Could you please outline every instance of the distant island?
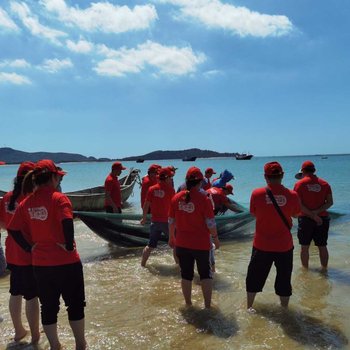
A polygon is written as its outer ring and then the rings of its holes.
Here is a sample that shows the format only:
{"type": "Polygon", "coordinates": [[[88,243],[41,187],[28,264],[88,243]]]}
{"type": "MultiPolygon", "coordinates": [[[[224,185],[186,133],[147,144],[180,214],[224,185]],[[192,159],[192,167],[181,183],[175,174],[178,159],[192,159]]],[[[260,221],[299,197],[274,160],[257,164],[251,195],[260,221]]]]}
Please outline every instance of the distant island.
{"type": "Polygon", "coordinates": [[[117,159],[88,157],[80,154],[57,152],[27,152],[16,150],[8,147],[4,147],[0,149],[0,163],[3,162],[7,164],[18,164],[24,161],[31,161],[35,162],[41,159],[52,159],[55,163],[74,162],[106,162],[115,160],[128,161],[135,161],[140,159],[145,160],[158,160],[177,159],[181,159],[193,157],[200,158],[234,157],[239,153],[222,153],[209,150],[203,150],[195,148],[185,150],[163,151],[160,150],[142,155],[128,157],[117,159]]]}

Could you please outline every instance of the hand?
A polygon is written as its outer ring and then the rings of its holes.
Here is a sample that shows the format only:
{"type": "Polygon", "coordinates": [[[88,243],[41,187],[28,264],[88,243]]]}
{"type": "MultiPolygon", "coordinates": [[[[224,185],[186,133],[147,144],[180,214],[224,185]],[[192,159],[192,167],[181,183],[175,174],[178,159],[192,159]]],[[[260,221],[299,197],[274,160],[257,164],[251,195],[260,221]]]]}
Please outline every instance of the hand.
{"type": "Polygon", "coordinates": [[[168,243],[168,245],[172,248],[176,247],[175,246],[175,242],[173,238],[169,238],[168,243]]]}
{"type": "Polygon", "coordinates": [[[145,225],[147,220],[145,219],[147,218],[142,218],[140,221],[141,226],[142,225],[145,225]]]}
{"type": "Polygon", "coordinates": [[[319,226],[323,224],[323,222],[322,218],[317,215],[314,215],[313,219],[317,224],[319,226]]]}
{"type": "Polygon", "coordinates": [[[219,249],[220,245],[220,242],[217,236],[215,237],[213,237],[213,242],[215,245],[215,249],[219,249]]]}

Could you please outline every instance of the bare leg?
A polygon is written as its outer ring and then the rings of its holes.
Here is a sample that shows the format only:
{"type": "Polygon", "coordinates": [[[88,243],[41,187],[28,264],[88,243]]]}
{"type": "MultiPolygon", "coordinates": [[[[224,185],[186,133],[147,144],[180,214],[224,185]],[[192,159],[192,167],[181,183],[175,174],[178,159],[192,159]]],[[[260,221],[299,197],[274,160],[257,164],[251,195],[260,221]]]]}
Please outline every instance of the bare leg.
{"type": "Polygon", "coordinates": [[[187,306],[188,305],[192,305],[191,298],[192,285],[192,281],[187,280],[183,279],[181,280],[181,284],[183,295],[187,306]]]}
{"type": "Polygon", "coordinates": [[[301,249],[300,256],[302,265],[304,268],[308,268],[309,266],[309,246],[303,245],[302,244],[301,249]]]}
{"type": "Polygon", "coordinates": [[[143,250],[141,262],[141,266],[145,267],[146,265],[146,263],[153,249],[154,248],[152,248],[148,246],[146,246],[143,250]]]}
{"type": "Polygon", "coordinates": [[[284,297],[280,296],[280,302],[282,307],[287,308],[288,308],[289,301],[290,297],[288,296],[289,297],[284,297]]]}
{"type": "Polygon", "coordinates": [[[29,325],[31,332],[32,343],[34,344],[38,342],[40,338],[39,321],[39,305],[38,298],[36,297],[34,298],[26,301],[26,315],[29,325]]]}
{"type": "Polygon", "coordinates": [[[57,323],[49,325],[43,325],[43,328],[46,335],[48,339],[50,346],[50,350],[59,350],[61,349],[61,345],[58,338],[57,329],[57,323]]]}
{"type": "Polygon", "coordinates": [[[319,256],[321,265],[323,270],[326,270],[328,266],[328,262],[329,256],[327,246],[320,246],[318,247],[319,251],[319,256]]]}
{"type": "Polygon", "coordinates": [[[10,295],[9,304],[9,309],[15,332],[14,341],[18,341],[22,339],[26,336],[27,332],[27,330],[23,327],[22,318],[22,296],[20,295],[16,296],[10,295]]]}
{"type": "Polygon", "coordinates": [[[248,310],[252,308],[253,304],[255,299],[256,293],[247,292],[247,308],[248,310]]]}
{"type": "Polygon", "coordinates": [[[69,321],[70,325],[74,335],[76,346],[76,350],[84,350],[86,349],[85,330],[85,320],[83,319],[76,321],[69,321]]]}
{"type": "Polygon", "coordinates": [[[177,265],[179,264],[179,260],[176,254],[176,248],[173,248],[173,256],[174,260],[177,265]]]}
{"type": "Polygon", "coordinates": [[[201,286],[204,299],[205,307],[205,308],[209,308],[211,307],[212,289],[212,279],[202,279],[201,282],[201,286]]]}

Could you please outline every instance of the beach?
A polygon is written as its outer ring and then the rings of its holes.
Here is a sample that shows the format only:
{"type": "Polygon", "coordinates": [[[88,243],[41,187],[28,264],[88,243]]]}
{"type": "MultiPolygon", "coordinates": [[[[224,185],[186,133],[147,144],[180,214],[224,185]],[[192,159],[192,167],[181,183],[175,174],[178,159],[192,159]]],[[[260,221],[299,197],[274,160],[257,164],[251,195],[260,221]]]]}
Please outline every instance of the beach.
{"type": "MultiPolygon", "coordinates": [[[[216,272],[214,277],[213,306],[211,310],[204,310],[198,275],[195,276],[193,291],[193,306],[186,308],[182,297],[178,267],[174,264],[171,250],[165,245],[151,255],[146,269],[140,266],[142,247],[124,248],[114,246],[98,237],[79,220],[75,221],[76,242],[84,265],[86,296],[86,334],[90,349],[204,349],[349,349],[350,325],[347,318],[350,313],[350,262],[348,229],[350,218],[349,178],[350,156],[330,156],[325,160],[315,156],[309,159],[314,160],[319,176],[329,181],[333,188],[334,204],[333,210],[342,215],[332,220],[329,237],[330,262],[328,272],[323,273],[319,267],[318,252],[313,245],[310,250],[310,267],[307,271],[301,267],[299,256],[300,250],[293,227],[294,246],[293,293],[288,310],[282,310],[273,287],[275,273],[272,269],[263,292],[257,295],[255,306],[257,314],[249,314],[246,310],[245,278],[250,257],[254,226],[249,224],[244,233],[222,244],[216,255],[216,272]]],[[[175,165],[178,169],[175,180],[175,186],[180,185],[188,166],[195,165],[203,169],[209,165],[218,171],[226,168],[232,171],[236,178],[232,183],[235,189],[234,199],[247,207],[252,189],[264,185],[261,168],[265,162],[275,158],[254,158],[249,161],[237,161],[229,159],[202,159],[190,164],[179,161],[160,161],[161,165],[175,165]]],[[[100,184],[109,171],[109,164],[84,163],[80,164],[62,164],[68,173],[62,184],[64,192],[100,184]],[[85,172],[86,168],[90,169],[90,180],[85,172]]],[[[4,319],[0,324],[1,333],[0,349],[33,349],[28,343],[31,337],[26,337],[23,345],[11,343],[12,327],[7,305],[8,301],[9,275],[0,279],[0,316],[4,319]]],[[[285,167],[285,186],[292,187],[295,181],[294,176],[305,157],[281,157],[276,159],[285,167]]],[[[59,318],[59,330],[60,338],[66,349],[72,349],[74,342],[68,323],[65,309],[62,303],[59,318]]],[[[1,168],[0,178],[1,189],[10,190],[14,167],[1,168]]],[[[134,196],[130,198],[131,210],[139,213],[139,189],[135,187],[134,196]]],[[[48,349],[48,343],[43,333],[37,349],[48,349]]],[[[140,166],[143,174],[150,163],[146,162],[140,166]]],[[[134,162],[126,162],[127,167],[140,167],[134,162]]]]}

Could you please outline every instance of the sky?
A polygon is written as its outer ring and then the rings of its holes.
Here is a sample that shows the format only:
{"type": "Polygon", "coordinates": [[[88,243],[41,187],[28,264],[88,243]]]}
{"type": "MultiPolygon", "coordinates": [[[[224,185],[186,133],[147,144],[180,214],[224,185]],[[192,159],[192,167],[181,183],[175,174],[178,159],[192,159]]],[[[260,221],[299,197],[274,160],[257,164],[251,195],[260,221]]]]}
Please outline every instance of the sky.
{"type": "Polygon", "coordinates": [[[250,152],[256,156],[350,153],[350,0],[246,0],[148,0],[142,1],[90,0],[0,0],[0,119],[1,131],[0,146],[31,152],[41,151],[78,153],[87,156],[115,158],[141,155],[158,150],[178,150],[197,148],[222,152],[250,152]]]}

